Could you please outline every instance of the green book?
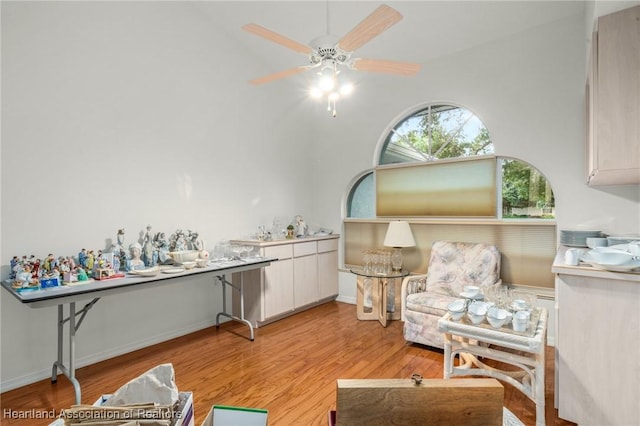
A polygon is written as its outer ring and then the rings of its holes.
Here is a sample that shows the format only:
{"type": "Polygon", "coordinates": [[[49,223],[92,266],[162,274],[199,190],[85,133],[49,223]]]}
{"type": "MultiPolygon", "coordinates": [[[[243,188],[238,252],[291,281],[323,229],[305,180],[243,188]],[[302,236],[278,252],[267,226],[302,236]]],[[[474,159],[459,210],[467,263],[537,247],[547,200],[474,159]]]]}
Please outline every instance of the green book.
{"type": "Polygon", "coordinates": [[[267,420],[268,410],[263,409],[239,407],[234,406],[214,405],[213,408],[213,426],[267,426],[267,420]]]}

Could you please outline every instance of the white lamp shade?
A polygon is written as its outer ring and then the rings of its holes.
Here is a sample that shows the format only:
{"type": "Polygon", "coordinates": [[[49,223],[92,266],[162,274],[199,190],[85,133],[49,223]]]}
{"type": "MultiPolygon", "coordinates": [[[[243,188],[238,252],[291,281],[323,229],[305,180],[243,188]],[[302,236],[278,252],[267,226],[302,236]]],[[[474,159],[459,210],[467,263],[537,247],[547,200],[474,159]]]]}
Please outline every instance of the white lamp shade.
{"type": "Polygon", "coordinates": [[[405,221],[393,221],[389,223],[383,245],[389,247],[413,247],[416,245],[409,223],[405,221]]]}

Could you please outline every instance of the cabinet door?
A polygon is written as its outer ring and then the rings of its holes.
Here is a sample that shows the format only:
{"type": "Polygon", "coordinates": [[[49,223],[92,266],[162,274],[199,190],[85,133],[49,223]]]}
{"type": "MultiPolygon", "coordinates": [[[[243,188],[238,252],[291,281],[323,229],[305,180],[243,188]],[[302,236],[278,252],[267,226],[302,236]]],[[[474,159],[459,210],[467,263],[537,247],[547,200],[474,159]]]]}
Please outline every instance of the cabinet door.
{"type": "Polygon", "coordinates": [[[297,257],[293,259],[294,265],[294,306],[297,308],[318,301],[318,272],[317,255],[313,254],[307,256],[297,257]]]}
{"type": "Polygon", "coordinates": [[[264,268],[263,298],[264,308],[263,310],[265,319],[284,313],[292,311],[294,307],[293,268],[292,259],[287,259],[274,262],[269,266],[264,268]]]}
{"type": "Polygon", "coordinates": [[[588,182],[592,185],[625,184],[640,183],[640,114],[640,28],[640,5],[598,18],[597,50],[595,60],[597,61],[593,83],[593,116],[596,122],[592,129],[595,133],[591,155],[595,164],[588,182]]]}
{"type": "Polygon", "coordinates": [[[331,252],[319,253],[318,256],[318,276],[319,298],[320,299],[336,296],[338,293],[338,251],[329,251],[331,252]]]}

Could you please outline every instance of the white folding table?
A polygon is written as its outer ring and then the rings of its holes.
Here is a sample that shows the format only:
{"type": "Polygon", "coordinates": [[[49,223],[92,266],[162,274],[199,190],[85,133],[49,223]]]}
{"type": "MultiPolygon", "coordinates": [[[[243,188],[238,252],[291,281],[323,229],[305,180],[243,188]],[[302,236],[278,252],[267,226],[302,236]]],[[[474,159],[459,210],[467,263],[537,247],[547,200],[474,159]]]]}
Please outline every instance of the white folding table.
{"type": "Polygon", "coordinates": [[[212,260],[205,268],[195,268],[181,272],[169,274],[161,273],[150,278],[138,275],[129,275],[125,277],[105,280],[93,280],[85,284],[68,285],[43,289],[16,291],[12,286],[10,281],[3,281],[1,285],[19,301],[34,309],[58,305],[57,340],[57,360],[53,363],[51,380],[54,384],[57,380],[58,369],[70,380],[74,387],[76,404],[81,404],[81,391],[79,382],[75,376],[75,355],[76,333],[89,310],[104,296],[124,293],[130,291],[156,287],[160,284],[168,284],[180,282],[179,278],[199,274],[210,274],[223,285],[223,310],[216,315],[216,326],[220,327],[220,317],[223,316],[243,323],[249,327],[251,341],[255,340],[252,323],[244,318],[244,293],[243,282],[236,286],[225,277],[229,274],[262,268],[267,266],[278,259],[257,257],[237,260],[212,260]],[[227,310],[226,291],[227,285],[240,293],[240,317],[227,310]],[[68,365],[64,365],[63,352],[64,324],[68,322],[68,340],[69,351],[68,365]],[[82,309],[76,311],[76,301],[91,299],[82,309]],[[64,316],[64,304],[69,304],[68,317],[64,316]]]}

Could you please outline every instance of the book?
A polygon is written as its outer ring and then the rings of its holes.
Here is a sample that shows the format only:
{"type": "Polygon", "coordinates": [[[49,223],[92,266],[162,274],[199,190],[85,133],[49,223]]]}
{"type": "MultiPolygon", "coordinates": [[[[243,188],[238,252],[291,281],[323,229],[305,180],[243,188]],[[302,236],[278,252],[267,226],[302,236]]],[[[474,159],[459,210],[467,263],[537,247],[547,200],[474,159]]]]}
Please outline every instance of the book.
{"type": "Polygon", "coordinates": [[[239,407],[234,406],[214,405],[213,408],[213,426],[266,426],[267,422],[268,410],[263,409],[239,407]]]}

